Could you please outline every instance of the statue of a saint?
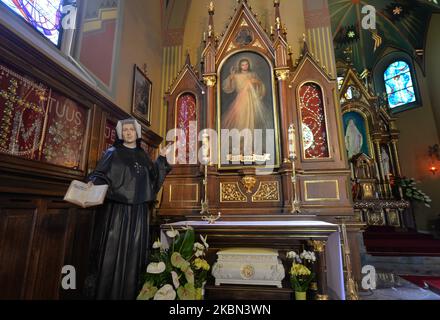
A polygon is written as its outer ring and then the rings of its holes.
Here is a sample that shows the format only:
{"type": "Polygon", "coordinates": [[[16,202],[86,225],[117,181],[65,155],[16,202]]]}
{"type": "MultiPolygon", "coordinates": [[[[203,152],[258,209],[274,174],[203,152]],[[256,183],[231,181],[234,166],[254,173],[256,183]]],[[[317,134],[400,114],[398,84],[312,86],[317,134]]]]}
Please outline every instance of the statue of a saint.
{"type": "Polygon", "coordinates": [[[354,122],[354,120],[349,120],[349,122],[346,130],[345,141],[349,159],[358,154],[361,152],[364,141],[363,142],[363,137],[361,133],[357,127],[354,122]]]}
{"type": "Polygon", "coordinates": [[[385,148],[383,146],[381,149],[381,162],[384,174],[387,178],[391,174],[390,165],[390,159],[388,154],[385,148]]]}

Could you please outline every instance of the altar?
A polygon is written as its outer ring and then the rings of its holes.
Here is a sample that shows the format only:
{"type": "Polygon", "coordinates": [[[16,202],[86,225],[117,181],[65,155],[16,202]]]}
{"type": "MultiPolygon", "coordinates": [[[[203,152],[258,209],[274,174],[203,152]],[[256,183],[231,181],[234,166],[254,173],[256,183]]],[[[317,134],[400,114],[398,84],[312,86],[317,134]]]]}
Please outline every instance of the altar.
{"type": "MultiPolygon", "coordinates": [[[[194,228],[197,238],[201,235],[208,238],[209,247],[209,254],[208,259],[211,265],[215,261],[217,252],[222,249],[238,247],[243,248],[265,248],[278,250],[280,257],[285,257],[285,252],[300,248],[310,248],[317,254],[317,299],[345,300],[343,266],[338,225],[320,221],[219,221],[214,224],[210,224],[205,221],[185,221],[161,225],[161,241],[164,246],[169,246],[170,240],[166,235],[166,231],[173,229],[181,229],[187,227],[194,228]]],[[[278,299],[289,298],[290,294],[288,284],[281,288],[270,288],[263,286],[225,285],[218,286],[208,283],[206,297],[213,300],[222,299],[278,299]]],[[[286,280],[289,276],[286,267],[286,280]]]]}
{"type": "MultiPolygon", "coordinates": [[[[174,144],[173,169],[164,182],[159,207],[155,216],[162,229],[181,227],[188,223],[198,234],[207,235],[211,246],[209,261],[212,265],[217,260],[217,252],[229,248],[255,248],[278,250],[273,261],[280,259],[287,271],[286,252],[311,250],[318,254],[317,281],[314,285],[317,298],[345,299],[339,235],[339,227],[344,231],[344,268],[352,288],[361,281],[361,264],[357,237],[363,225],[354,212],[350,183],[351,175],[342,133],[343,127],[336,77],[321,63],[310,49],[307,37],[302,37],[301,53],[291,51],[281,13],[281,1],[273,1],[273,28],[265,30],[247,0],[239,0],[224,33],[219,36],[216,32],[215,7],[212,2],[207,11],[207,24],[199,47],[193,49],[202,54],[200,67],[192,65],[189,53],[184,65],[169,87],[164,98],[167,109],[166,132],[173,132],[166,139],[174,144]],[[205,216],[221,213],[221,220],[212,225],[202,221],[200,213],[205,216]],[[168,223],[187,220],[173,225],[168,223]]],[[[206,299],[289,299],[293,292],[285,278],[281,288],[253,287],[229,283],[216,279],[218,286],[211,282],[206,286],[206,299]]],[[[357,297],[354,288],[347,297],[357,297]]],[[[234,273],[233,280],[239,281],[239,273],[234,273]]]]}

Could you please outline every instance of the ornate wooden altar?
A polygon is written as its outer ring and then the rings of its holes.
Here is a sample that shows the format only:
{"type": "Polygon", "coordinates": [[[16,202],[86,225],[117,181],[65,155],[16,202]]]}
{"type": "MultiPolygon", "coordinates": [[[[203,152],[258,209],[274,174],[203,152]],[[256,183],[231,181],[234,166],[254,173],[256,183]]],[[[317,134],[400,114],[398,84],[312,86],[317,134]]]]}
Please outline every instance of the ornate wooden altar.
{"type": "Polygon", "coordinates": [[[409,203],[402,199],[402,193],[397,186],[393,186],[394,182],[402,176],[398,153],[397,144],[399,137],[399,132],[396,127],[396,118],[391,115],[385,101],[374,94],[368,85],[368,75],[365,77],[367,84],[363,83],[356,71],[352,66],[343,65],[340,69],[342,81],[340,91],[341,106],[343,115],[345,140],[348,155],[352,173],[352,189],[355,211],[362,221],[365,221],[368,225],[398,227],[410,227],[414,225],[413,217],[404,215],[405,209],[409,208],[409,203]]]}
{"type": "Polygon", "coordinates": [[[158,218],[175,221],[199,216],[202,209],[201,201],[206,198],[212,213],[220,212],[225,220],[240,219],[248,221],[263,220],[302,219],[306,218],[334,222],[342,217],[348,220],[349,237],[356,279],[360,278],[360,266],[356,236],[363,224],[350,219],[354,217],[350,188],[350,173],[342,133],[342,117],[337,94],[337,82],[309,51],[306,41],[302,52],[296,60],[290,51],[280,13],[280,1],[274,1],[275,20],[270,32],[263,29],[246,1],[240,1],[224,33],[217,35],[214,30],[214,6],[209,7],[209,20],[202,45],[202,71],[200,76],[188,59],[184,67],[169,89],[165,97],[168,109],[167,130],[178,130],[174,138],[176,150],[176,163],[172,172],[165,181],[161,205],[158,211],[158,218]],[[246,126],[255,132],[262,128],[265,142],[260,149],[246,150],[246,142],[236,149],[226,146],[222,137],[222,130],[235,128],[242,133],[246,126]],[[204,169],[196,157],[201,146],[209,148],[210,155],[205,178],[204,169]],[[243,95],[243,90],[248,90],[248,95],[243,95]]]}

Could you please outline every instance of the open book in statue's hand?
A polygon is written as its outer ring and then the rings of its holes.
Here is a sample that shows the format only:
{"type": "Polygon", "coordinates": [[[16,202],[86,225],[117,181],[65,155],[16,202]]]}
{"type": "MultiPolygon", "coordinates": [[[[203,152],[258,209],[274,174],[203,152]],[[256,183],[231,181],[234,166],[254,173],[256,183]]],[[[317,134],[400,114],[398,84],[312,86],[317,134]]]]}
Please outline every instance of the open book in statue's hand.
{"type": "Polygon", "coordinates": [[[99,185],[87,184],[77,180],[73,180],[64,198],[65,201],[72,203],[81,207],[86,208],[103,204],[108,189],[108,185],[99,185]]]}

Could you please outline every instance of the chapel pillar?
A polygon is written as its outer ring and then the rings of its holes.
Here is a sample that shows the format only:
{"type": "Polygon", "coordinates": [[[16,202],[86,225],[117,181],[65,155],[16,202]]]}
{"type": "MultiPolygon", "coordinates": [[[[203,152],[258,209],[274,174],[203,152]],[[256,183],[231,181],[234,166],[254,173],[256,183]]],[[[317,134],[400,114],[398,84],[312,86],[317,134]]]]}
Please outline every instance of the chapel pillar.
{"type": "Polygon", "coordinates": [[[316,296],[316,300],[329,300],[328,293],[327,281],[326,268],[326,260],[325,256],[326,242],[314,240],[309,242],[313,249],[313,250],[317,256],[317,270],[316,279],[318,287],[317,295],[316,296]]]}

